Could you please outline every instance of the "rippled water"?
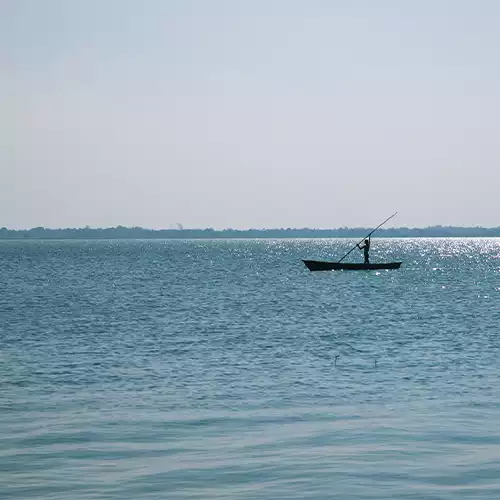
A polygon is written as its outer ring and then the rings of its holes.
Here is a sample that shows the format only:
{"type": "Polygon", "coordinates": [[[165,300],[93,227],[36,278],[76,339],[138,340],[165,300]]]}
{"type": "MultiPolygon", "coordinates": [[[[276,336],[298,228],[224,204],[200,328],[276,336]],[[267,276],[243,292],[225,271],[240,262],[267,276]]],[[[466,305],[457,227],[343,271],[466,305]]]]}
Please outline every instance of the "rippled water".
{"type": "Polygon", "coordinates": [[[372,261],[404,260],[400,271],[309,273],[300,258],[337,259],[350,248],[349,240],[100,241],[6,241],[0,243],[0,494],[10,499],[161,499],[500,498],[500,239],[399,239],[372,241],[372,261]]]}

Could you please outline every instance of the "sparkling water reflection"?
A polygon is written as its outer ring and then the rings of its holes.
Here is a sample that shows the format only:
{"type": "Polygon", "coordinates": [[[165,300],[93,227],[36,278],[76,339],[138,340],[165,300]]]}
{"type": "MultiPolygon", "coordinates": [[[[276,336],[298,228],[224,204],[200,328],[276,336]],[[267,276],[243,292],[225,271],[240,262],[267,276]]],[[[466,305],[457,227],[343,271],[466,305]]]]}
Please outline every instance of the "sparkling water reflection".
{"type": "Polygon", "coordinates": [[[309,273],[301,263],[301,258],[336,259],[350,248],[351,240],[315,240],[145,241],[1,241],[0,350],[1,411],[0,416],[0,482],[5,498],[31,499],[218,498],[251,499],[286,498],[500,498],[500,336],[500,239],[374,239],[372,261],[404,260],[400,271],[309,273]]]}

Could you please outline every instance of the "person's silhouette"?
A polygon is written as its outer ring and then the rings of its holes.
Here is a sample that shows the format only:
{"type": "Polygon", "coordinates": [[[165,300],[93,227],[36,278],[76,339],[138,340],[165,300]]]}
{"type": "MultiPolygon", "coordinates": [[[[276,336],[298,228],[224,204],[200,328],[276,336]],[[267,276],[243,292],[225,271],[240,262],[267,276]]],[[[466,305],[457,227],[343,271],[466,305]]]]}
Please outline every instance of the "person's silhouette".
{"type": "Polygon", "coordinates": [[[364,250],[364,262],[365,264],[369,264],[369,256],[370,242],[370,238],[366,239],[365,238],[364,244],[363,246],[357,245],[360,250],[364,250]]]}

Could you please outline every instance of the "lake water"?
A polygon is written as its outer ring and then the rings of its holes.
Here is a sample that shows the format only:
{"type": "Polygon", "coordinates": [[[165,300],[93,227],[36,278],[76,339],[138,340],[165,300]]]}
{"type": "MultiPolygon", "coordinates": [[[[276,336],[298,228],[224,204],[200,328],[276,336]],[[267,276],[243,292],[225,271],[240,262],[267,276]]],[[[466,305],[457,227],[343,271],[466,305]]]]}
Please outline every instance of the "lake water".
{"type": "MultiPolygon", "coordinates": [[[[500,498],[500,239],[373,239],[371,261],[404,260],[400,271],[309,273],[301,258],[339,259],[353,243],[349,240],[92,241],[0,241],[0,497],[11,499],[363,499],[412,498],[425,499],[500,498]]],[[[352,253],[352,258],[361,261],[361,252],[352,253]]]]}

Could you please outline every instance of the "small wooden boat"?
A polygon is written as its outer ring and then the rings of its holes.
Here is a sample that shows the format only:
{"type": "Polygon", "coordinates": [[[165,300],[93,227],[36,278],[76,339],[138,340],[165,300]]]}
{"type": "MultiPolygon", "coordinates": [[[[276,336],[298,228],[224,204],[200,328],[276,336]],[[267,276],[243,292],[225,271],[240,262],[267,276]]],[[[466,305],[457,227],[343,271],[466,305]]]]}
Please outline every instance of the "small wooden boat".
{"type": "Polygon", "coordinates": [[[368,263],[370,264],[358,263],[330,262],[326,261],[304,260],[303,261],[307,268],[311,271],[345,270],[371,270],[394,269],[399,269],[402,263],[403,262],[377,263],[368,263]]]}
{"type": "Polygon", "coordinates": [[[306,260],[302,259],[307,268],[311,271],[345,270],[371,270],[394,269],[399,269],[402,263],[403,262],[377,263],[349,263],[341,262],[356,248],[362,249],[366,247],[365,259],[368,257],[369,243],[365,238],[370,238],[372,234],[398,213],[396,212],[375,228],[370,233],[347,252],[339,261],[335,262],[326,261],[306,260]],[[364,247],[359,247],[359,244],[364,241],[366,242],[364,247]]]}

